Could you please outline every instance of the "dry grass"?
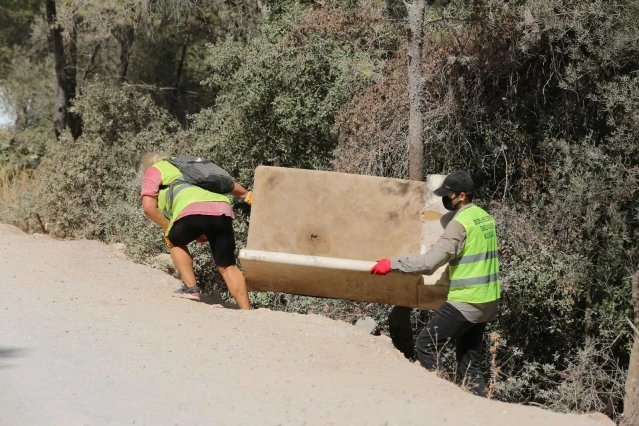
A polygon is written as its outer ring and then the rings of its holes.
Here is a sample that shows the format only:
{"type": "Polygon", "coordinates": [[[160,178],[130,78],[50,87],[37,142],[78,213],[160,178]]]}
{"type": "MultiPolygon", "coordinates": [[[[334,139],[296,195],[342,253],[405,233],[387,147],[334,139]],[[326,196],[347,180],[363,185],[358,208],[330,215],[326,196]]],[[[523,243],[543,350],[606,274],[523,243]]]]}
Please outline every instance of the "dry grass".
{"type": "Polygon", "coordinates": [[[0,167],[0,221],[17,226],[27,232],[46,232],[46,227],[36,209],[35,205],[34,190],[37,184],[37,179],[32,172],[26,169],[17,170],[0,167]]]}
{"type": "Polygon", "coordinates": [[[502,346],[503,342],[499,333],[494,330],[490,335],[490,345],[489,350],[491,355],[490,358],[490,375],[491,377],[487,387],[487,398],[492,399],[494,396],[495,390],[499,383],[499,380],[501,376],[501,365],[498,364],[497,355],[498,349],[502,346]]]}

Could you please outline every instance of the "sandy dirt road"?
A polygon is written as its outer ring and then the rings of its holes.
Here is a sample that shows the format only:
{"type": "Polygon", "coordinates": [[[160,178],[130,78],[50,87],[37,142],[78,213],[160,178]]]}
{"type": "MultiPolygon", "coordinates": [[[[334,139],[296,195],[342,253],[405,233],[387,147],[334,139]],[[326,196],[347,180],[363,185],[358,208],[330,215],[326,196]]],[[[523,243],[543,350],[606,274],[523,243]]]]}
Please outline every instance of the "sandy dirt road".
{"type": "Polygon", "coordinates": [[[470,395],[403,359],[386,337],[374,337],[355,327],[318,316],[294,315],[263,310],[242,312],[171,297],[179,282],[161,272],[117,257],[106,245],[90,241],[58,241],[42,236],[27,236],[8,226],[0,225],[0,394],[0,425],[325,425],[336,424],[361,425],[603,425],[588,416],[562,415],[534,408],[489,401],[470,395]]]}

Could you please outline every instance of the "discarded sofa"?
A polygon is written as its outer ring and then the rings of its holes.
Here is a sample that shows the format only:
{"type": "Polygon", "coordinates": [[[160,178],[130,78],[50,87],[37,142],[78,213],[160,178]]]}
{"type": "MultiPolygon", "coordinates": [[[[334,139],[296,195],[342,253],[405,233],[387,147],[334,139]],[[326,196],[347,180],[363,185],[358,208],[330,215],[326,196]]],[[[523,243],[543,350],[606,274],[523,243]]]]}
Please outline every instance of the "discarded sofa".
{"type": "Polygon", "coordinates": [[[432,195],[432,190],[441,184],[444,175],[428,175],[428,182],[422,182],[330,172],[261,166],[256,169],[254,192],[247,247],[240,251],[240,258],[250,291],[268,291],[396,305],[427,309],[435,309],[445,302],[449,283],[445,265],[432,276],[393,273],[383,276],[372,276],[369,271],[376,261],[384,257],[392,258],[423,253],[434,244],[441,234],[449,217],[441,204],[441,199],[432,195]]]}

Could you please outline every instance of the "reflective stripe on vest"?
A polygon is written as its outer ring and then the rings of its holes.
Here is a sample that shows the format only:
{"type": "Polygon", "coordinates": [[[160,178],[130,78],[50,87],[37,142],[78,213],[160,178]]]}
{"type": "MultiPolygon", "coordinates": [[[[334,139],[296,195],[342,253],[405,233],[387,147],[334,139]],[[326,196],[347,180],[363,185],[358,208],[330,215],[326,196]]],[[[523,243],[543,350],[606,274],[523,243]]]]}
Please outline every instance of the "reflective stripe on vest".
{"type": "Polygon", "coordinates": [[[183,209],[189,205],[198,202],[225,202],[230,204],[229,198],[224,195],[211,192],[197,186],[186,183],[183,179],[182,173],[173,165],[164,160],[152,165],[161,172],[162,178],[162,185],[167,187],[160,190],[158,197],[158,207],[170,222],[164,235],[168,235],[173,223],[179,216],[183,209]]]}
{"type": "Polygon", "coordinates": [[[172,207],[178,194],[184,189],[189,186],[193,186],[186,182],[181,178],[176,178],[168,187],[164,197],[165,201],[162,212],[166,218],[171,219],[172,215],[172,207]]]}
{"type": "Polygon", "coordinates": [[[468,303],[484,303],[500,299],[500,284],[498,250],[495,223],[494,219],[486,212],[478,206],[470,206],[454,217],[466,229],[466,242],[464,248],[459,256],[449,262],[450,289],[448,299],[468,303]]]}
{"type": "Polygon", "coordinates": [[[493,251],[472,255],[465,256],[456,258],[450,261],[448,265],[455,266],[460,264],[471,263],[481,261],[498,257],[498,250],[493,250],[493,251]]]}

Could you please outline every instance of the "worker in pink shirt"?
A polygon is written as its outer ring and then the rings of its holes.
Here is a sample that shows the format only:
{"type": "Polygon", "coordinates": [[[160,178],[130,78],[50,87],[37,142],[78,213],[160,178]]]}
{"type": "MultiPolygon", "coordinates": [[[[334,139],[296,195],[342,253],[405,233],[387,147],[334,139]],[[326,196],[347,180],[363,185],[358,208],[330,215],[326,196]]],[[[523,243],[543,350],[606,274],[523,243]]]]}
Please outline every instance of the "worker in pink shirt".
{"type": "MultiPolygon", "coordinates": [[[[180,297],[199,301],[201,291],[197,284],[193,267],[193,259],[186,245],[194,241],[202,243],[208,241],[217,267],[236,302],[240,309],[250,309],[246,280],[236,264],[235,253],[236,244],[232,223],[234,216],[229,198],[224,194],[215,193],[179,180],[183,173],[163,156],[156,153],[151,153],[144,156],[141,165],[143,176],[141,196],[145,214],[164,230],[164,235],[172,259],[184,284],[174,295],[180,297]],[[181,183],[175,185],[176,178],[181,183]]],[[[252,193],[235,182],[230,194],[252,204],[252,193]]]]}

